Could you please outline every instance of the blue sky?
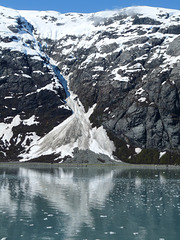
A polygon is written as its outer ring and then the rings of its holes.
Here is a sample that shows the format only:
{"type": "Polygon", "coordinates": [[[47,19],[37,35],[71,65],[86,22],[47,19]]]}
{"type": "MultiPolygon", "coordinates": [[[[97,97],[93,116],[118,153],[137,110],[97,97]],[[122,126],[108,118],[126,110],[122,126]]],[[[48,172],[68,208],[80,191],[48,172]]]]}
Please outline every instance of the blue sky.
{"type": "Polygon", "coordinates": [[[180,0],[87,0],[89,1],[81,0],[27,0],[0,0],[0,5],[3,6],[21,10],[54,10],[62,13],[71,12],[80,12],[84,13],[91,12],[95,12],[110,9],[110,10],[129,6],[133,6],[142,5],[160,7],[176,9],[180,10],[180,0]]]}

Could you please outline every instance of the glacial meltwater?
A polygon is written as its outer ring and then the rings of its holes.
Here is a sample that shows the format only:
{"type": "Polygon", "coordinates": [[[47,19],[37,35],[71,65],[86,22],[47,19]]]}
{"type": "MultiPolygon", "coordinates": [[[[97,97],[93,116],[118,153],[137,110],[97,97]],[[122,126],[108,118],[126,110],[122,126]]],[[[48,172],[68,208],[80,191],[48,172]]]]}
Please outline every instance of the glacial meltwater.
{"type": "Polygon", "coordinates": [[[58,166],[51,165],[47,166],[13,166],[0,165],[0,239],[17,240],[87,240],[176,240],[180,240],[180,169],[140,167],[98,167],[62,168],[58,166]]]}

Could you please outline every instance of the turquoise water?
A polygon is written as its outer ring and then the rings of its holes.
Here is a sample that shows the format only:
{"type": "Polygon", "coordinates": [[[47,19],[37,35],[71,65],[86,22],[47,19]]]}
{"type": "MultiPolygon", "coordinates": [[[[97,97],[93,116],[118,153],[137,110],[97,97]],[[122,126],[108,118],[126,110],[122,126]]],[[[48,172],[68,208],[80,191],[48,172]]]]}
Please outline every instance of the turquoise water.
{"type": "Polygon", "coordinates": [[[180,240],[180,170],[159,169],[134,169],[120,168],[116,169],[100,168],[64,168],[52,167],[48,168],[14,167],[0,167],[0,239],[7,237],[8,240],[54,240],[58,239],[63,240],[75,239],[82,240],[97,240],[95,239],[108,240],[180,240]]]}

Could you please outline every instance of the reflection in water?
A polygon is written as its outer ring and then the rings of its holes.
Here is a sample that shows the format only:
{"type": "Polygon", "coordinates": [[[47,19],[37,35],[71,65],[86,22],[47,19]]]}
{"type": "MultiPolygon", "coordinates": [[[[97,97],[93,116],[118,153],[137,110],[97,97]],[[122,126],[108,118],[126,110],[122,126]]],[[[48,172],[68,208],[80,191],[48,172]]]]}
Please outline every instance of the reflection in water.
{"type": "MultiPolygon", "coordinates": [[[[29,186],[30,188],[31,196],[38,194],[43,195],[44,198],[48,200],[51,205],[56,206],[56,209],[67,216],[67,223],[65,223],[66,229],[66,233],[70,236],[74,236],[75,232],[73,231],[79,231],[81,226],[85,224],[93,228],[93,219],[91,215],[90,207],[97,208],[101,207],[104,203],[107,197],[113,186],[112,181],[113,176],[111,172],[106,173],[101,176],[97,176],[93,178],[89,178],[85,179],[81,178],[79,179],[74,176],[73,170],[65,172],[62,168],[57,169],[53,174],[49,173],[43,174],[33,170],[26,169],[20,168],[19,175],[21,177],[28,177],[29,186]]],[[[86,170],[83,175],[85,176],[86,170]]]]}
{"type": "Polygon", "coordinates": [[[25,239],[88,239],[120,239],[124,240],[139,239],[178,239],[180,232],[178,224],[180,211],[180,201],[179,197],[180,189],[179,185],[180,179],[180,171],[178,170],[136,169],[78,168],[46,168],[42,169],[21,167],[11,167],[7,168],[0,168],[0,238],[7,237],[14,240],[25,239]]]}
{"type": "Polygon", "coordinates": [[[6,171],[3,173],[0,186],[0,197],[1,209],[6,209],[6,214],[12,216],[16,216],[17,212],[21,212],[21,215],[31,218],[34,213],[35,198],[40,197],[48,201],[48,205],[55,206],[57,212],[58,211],[65,215],[66,222],[64,222],[66,237],[74,236],[76,232],[80,231],[81,226],[85,224],[93,229],[94,224],[90,209],[92,208],[101,209],[105,203],[106,199],[113,187],[112,179],[113,175],[113,171],[104,172],[99,175],[88,177],[90,171],[87,169],[72,170],[59,168],[53,169],[49,171],[45,168],[45,172],[21,167],[22,168],[17,169],[17,180],[14,175],[13,177],[6,176],[6,171]],[[76,175],[80,173],[80,178],[76,175]]]}

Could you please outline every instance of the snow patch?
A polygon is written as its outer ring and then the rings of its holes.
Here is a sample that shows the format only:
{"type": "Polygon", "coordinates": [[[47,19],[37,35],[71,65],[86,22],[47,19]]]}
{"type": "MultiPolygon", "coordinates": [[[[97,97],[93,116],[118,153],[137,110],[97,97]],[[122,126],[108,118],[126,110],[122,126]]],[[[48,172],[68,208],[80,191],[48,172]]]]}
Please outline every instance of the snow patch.
{"type": "Polygon", "coordinates": [[[30,126],[36,124],[36,125],[40,123],[36,121],[35,118],[36,118],[34,114],[33,117],[32,115],[29,119],[23,120],[23,124],[26,125],[30,126]]]}
{"type": "Polygon", "coordinates": [[[10,141],[13,136],[13,133],[12,128],[18,126],[21,122],[20,115],[18,115],[14,117],[10,124],[2,123],[0,123],[0,139],[4,142],[5,146],[9,146],[10,145],[10,141]]]}
{"type": "Polygon", "coordinates": [[[135,148],[135,150],[136,154],[137,154],[141,153],[142,149],[140,148],[135,148]]]}
{"type": "Polygon", "coordinates": [[[145,102],[146,101],[146,97],[142,97],[137,100],[140,102],[145,102]]]}
{"type": "Polygon", "coordinates": [[[22,74],[23,77],[27,78],[31,78],[31,76],[26,74],[22,74]]]}
{"type": "Polygon", "coordinates": [[[119,68],[117,68],[113,70],[112,73],[115,77],[114,76],[113,80],[125,82],[129,82],[129,78],[125,76],[123,77],[117,72],[121,69],[119,68]]]}
{"type": "Polygon", "coordinates": [[[140,88],[136,91],[135,95],[140,95],[145,91],[142,87],[140,88]]]}
{"type": "Polygon", "coordinates": [[[166,154],[166,151],[162,152],[160,152],[159,157],[159,159],[166,154]]]}
{"type": "Polygon", "coordinates": [[[106,108],[105,108],[103,112],[105,112],[110,108],[108,107],[106,108]]]}
{"type": "Polygon", "coordinates": [[[37,70],[38,71],[33,71],[33,73],[38,73],[36,74],[44,75],[44,72],[37,70]]]}

